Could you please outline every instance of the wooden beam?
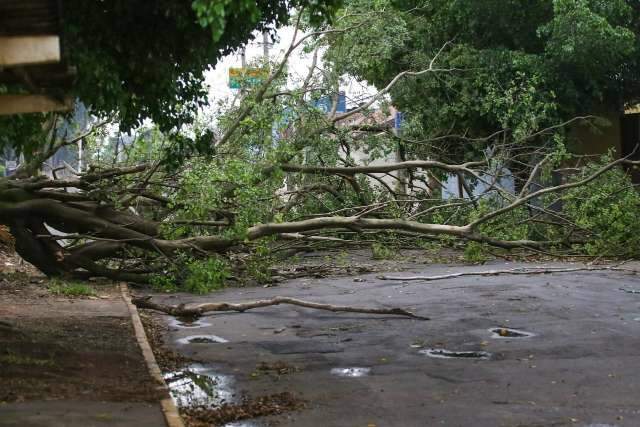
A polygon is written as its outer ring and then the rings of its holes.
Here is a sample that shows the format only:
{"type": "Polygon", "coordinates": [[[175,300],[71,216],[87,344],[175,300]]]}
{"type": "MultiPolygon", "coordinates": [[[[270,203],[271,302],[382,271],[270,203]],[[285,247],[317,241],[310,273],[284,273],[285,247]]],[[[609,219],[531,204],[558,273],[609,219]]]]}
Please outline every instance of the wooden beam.
{"type": "Polygon", "coordinates": [[[65,111],[70,110],[73,106],[73,100],[70,96],[61,101],[45,95],[0,95],[0,115],[5,115],[27,113],[55,111],[65,111]]]}
{"type": "Polygon", "coordinates": [[[22,36],[0,37],[0,66],[4,67],[36,64],[55,63],[60,61],[60,41],[58,36],[54,35],[44,35],[42,36],[22,36]]]}
{"type": "Polygon", "coordinates": [[[640,113],[640,105],[635,105],[625,109],[625,115],[633,114],[637,114],[640,113]]]}

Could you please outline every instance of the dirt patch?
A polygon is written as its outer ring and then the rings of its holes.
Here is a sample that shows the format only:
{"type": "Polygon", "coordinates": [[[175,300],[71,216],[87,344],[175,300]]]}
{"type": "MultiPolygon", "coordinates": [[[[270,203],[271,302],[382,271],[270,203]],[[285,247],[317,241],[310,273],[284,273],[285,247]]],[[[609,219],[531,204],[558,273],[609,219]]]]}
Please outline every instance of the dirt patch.
{"type": "Polygon", "coordinates": [[[21,401],[37,399],[55,400],[68,398],[94,400],[123,401],[157,401],[161,396],[150,378],[138,347],[132,337],[133,333],[128,319],[114,317],[86,318],[59,318],[22,318],[18,321],[4,320],[0,329],[0,364],[2,368],[0,375],[0,401],[21,401]]]}
{"type": "Polygon", "coordinates": [[[7,227],[0,225],[0,273],[11,273],[16,272],[27,273],[33,275],[41,275],[41,273],[33,266],[22,259],[15,251],[15,240],[7,227]]]}
{"type": "Polygon", "coordinates": [[[13,251],[15,244],[15,240],[9,231],[8,227],[0,225],[0,250],[4,250],[4,249],[8,250],[13,251]]]}
{"type": "Polygon", "coordinates": [[[0,246],[0,273],[23,273],[35,276],[45,277],[36,268],[21,258],[7,246],[0,246]]]}
{"type": "Polygon", "coordinates": [[[150,377],[135,338],[126,307],[115,284],[96,282],[89,285],[96,291],[95,296],[74,298],[54,294],[48,289],[49,282],[44,276],[35,276],[22,272],[4,273],[0,274],[0,392],[0,402],[18,402],[39,399],[51,400],[68,399],[118,401],[158,401],[162,396],[156,391],[157,386],[150,377]]]}
{"type": "Polygon", "coordinates": [[[253,398],[246,398],[241,404],[225,404],[213,409],[201,407],[189,408],[184,408],[180,411],[189,427],[198,427],[221,426],[227,423],[271,415],[278,415],[287,412],[298,410],[305,407],[305,402],[289,392],[280,393],[253,398]]]}
{"type": "MultiPolygon", "coordinates": [[[[106,280],[97,280],[86,282],[68,282],[61,280],[49,279],[45,276],[27,271],[1,271],[0,276],[0,296],[4,307],[12,303],[23,304],[36,304],[62,302],[62,300],[81,299],[97,300],[102,299],[121,298],[119,287],[113,282],[106,280]],[[71,292],[59,292],[68,286],[83,286],[92,292],[85,294],[75,294],[71,292]]],[[[46,313],[39,313],[38,316],[46,315],[46,313]]],[[[25,313],[30,316],[33,314],[25,313]]]]}

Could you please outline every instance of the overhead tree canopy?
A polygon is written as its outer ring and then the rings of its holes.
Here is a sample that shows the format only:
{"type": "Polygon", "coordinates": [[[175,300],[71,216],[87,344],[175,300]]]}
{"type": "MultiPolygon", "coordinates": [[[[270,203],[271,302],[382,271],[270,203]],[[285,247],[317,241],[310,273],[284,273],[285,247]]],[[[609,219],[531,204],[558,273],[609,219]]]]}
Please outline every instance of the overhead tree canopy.
{"type": "MultiPolygon", "coordinates": [[[[117,114],[120,127],[125,130],[138,125],[146,118],[151,118],[163,131],[171,130],[191,121],[196,110],[207,103],[207,91],[203,84],[205,71],[216,64],[219,59],[242,46],[253,37],[253,31],[272,30],[288,22],[292,8],[305,7],[314,19],[326,18],[341,1],[293,0],[238,1],[218,0],[175,1],[171,0],[116,0],[107,2],[96,0],[68,0],[64,2],[62,32],[64,54],[62,59],[77,68],[77,78],[71,94],[91,108],[92,113],[101,116],[117,114]]],[[[43,118],[42,113],[18,117],[0,118],[0,146],[11,146],[29,153],[43,143],[39,131],[43,118]]]]}
{"type": "Polygon", "coordinates": [[[464,1],[436,0],[427,2],[412,0],[382,0],[378,1],[348,0],[335,22],[346,27],[366,16],[369,24],[335,36],[326,57],[341,72],[360,77],[380,87],[401,71],[424,69],[441,48],[438,63],[443,68],[457,69],[436,79],[426,75],[406,81],[392,90],[393,103],[403,111],[410,112],[416,126],[432,134],[454,133],[483,136],[497,129],[509,129],[520,135],[578,116],[605,110],[621,111],[624,104],[640,101],[640,3],[632,0],[478,0],[464,1]]]}

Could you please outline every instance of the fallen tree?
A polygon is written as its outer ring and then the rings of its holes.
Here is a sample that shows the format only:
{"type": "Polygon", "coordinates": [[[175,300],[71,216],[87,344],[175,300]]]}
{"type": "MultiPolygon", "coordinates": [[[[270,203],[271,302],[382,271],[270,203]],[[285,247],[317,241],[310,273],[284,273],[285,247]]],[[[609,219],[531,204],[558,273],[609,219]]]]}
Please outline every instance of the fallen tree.
{"type": "MultiPolygon", "coordinates": [[[[419,218],[385,218],[379,213],[387,202],[378,202],[352,208],[355,212],[349,215],[332,215],[289,221],[259,223],[246,227],[237,237],[223,232],[234,224],[223,220],[222,215],[212,212],[210,222],[195,222],[194,227],[209,227],[223,231],[218,234],[172,238],[164,237],[162,227],[168,223],[183,225],[187,220],[171,221],[172,211],[156,200],[162,198],[162,194],[152,197],[139,191],[140,182],[159,173],[149,165],[142,165],[90,172],[71,180],[50,179],[39,177],[3,180],[0,192],[0,222],[8,226],[16,239],[16,249],[22,257],[49,275],[71,274],[80,277],[95,275],[136,282],[145,281],[152,272],[146,269],[149,259],[165,262],[179,252],[187,252],[198,258],[246,249],[246,244],[266,238],[341,240],[325,236],[312,235],[320,231],[345,230],[360,232],[364,230],[389,230],[406,231],[430,237],[446,235],[503,248],[542,248],[564,243],[526,239],[509,240],[496,238],[483,232],[481,226],[511,212],[524,205],[555,218],[562,218],[561,214],[537,205],[529,205],[530,201],[547,194],[558,193],[585,185],[621,164],[638,164],[625,158],[608,163],[582,179],[517,195],[507,193],[501,194],[508,202],[475,218],[466,224],[456,225],[421,222],[419,218]],[[149,216],[158,216],[160,211],[165,219],[155,220],[131,209],[132,204],[119,206],[116,202],[125,198],[135,201],[145,200],[150,203],[149,216]],[[122,187],[115,202],[105,198],[105,193],[122,187]],[[117,259],[127,262],[119,267],[112,267],[117,259]],[[77,191],[69,192],[70,187],[77,191]]],[[[463,202],[444,203],[430,207],[431,211],[450,209],[463,202]]],[[[448,167],[469,169],[467,165],[446,165],[448,167]]],[[[567,219],[561,226],[571,228],[571,222],[567,219]]],[[[332,171],[339,175],[342,169],[336,166],[332,171]]],[[[479,176],[478,170],[469,170],[469,174],[479,176]]],[[[311,173],[317,173],[320,169],[315,167],[311,173]]]]}
{"type": "MultiPolygon", "coordinates": [[[[179,135],[162,134],[157,144],[165,149],[140,152],[133,149],[90,164],[86,172],[53,170],[46,176],[40,172],[42,163],[59,149],[89,137],[108,122],[99,120],[89,131],[66,140],[50,129],[46,133],[46,149],[32,156],[12,177],[0,179],[0,223],[8,226],[15,237],[18,253],[46,274],[84,278],[98,276],[133,282],[147,282],[155,277],[179,276],[188,265],[191,271],[209,269],[203,280],[226,278],[223,264],[243,253],[257,253],[259,257],[272,241],[281,239],[340,244],[359,240],[365,231],[412,233],[418,239],[438,239],[442,236],[507,249],[571,249],[594,234],[557,205],[580,204],[580,188],[586,188],[613,173],[622,180],[629,179],[622,168],[639,166],[640,161],[613,157],[593,167],[559,150],[555,138],[568,126],[593,118],[578,117],[518,138],[506,128],[481,139],[485,155],[462,163],[432,158],[438,151],[425,151],[412,142],[390,131],[369,108],[382,101],[394,86],[407,79],[457,71],[437,65],[439,57],[450,45],[445,43],[423,70],[401,72],[366,102],[345,113],[336,113],[337,93],[327,70],[318,71],[315,64],[297,89],[284,91],[282,75],[291,54],[305,42],[320,44],[324,38],[350,30],[343,28],[314,32],[296,38],[261,86],[241,92],[239,106],[231,105],[218,120],[220,127],[203,133],[206,157],[179,135]],[[371,164],[385,157],[365,152],[372,146],[391,151],[404,147],[397,161],[371,164]],[[455,175],[460,189],[459,196],[446,199],[441,196],[444,179],[455,175]],[[320,112],[309,99],[309,93],[332,98],[330,113],[320,112]],[[554,186],[548,176],[566,169],[570,165],[571,174],[554,186]],[[501,185],[509,166],[516,191],[501,185]],[[180,148],[181,162],[169,156],[180,148]],[[208,259],[223,260],[203,265],[208,259]]],[[[95,153],[105,149],[104,139],[93,141],[95,153]]],[[[620,197],[616,190],[607,194],[602,203],[620,197]]],[[[625,197],[633,197],[634,188],[622,188],[625,197]]],[[[153,144],[142,137],[139,143],[153,144]]]]}

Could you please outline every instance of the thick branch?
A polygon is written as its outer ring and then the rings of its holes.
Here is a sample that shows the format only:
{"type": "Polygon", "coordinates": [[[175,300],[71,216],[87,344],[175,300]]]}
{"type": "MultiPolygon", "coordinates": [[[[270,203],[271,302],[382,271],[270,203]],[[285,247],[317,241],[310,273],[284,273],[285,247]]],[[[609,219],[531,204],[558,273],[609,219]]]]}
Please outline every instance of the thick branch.
{"type": "Polygon", "coordinates": [[[38,190],[46,188],[75,188],[87,190],[91,188],[91,184],[98,181],[114,178],[120,176],[138,173],[147,169],[150,165],[144,164],[133,166],[120,168],[116,168],[98,172],[93,172],[82,175],[77,179],[69,180],[54,180],[40,179],[26,182],[12,181],[11,185],[27,190],[38,190]]]}
{"type": "Polygon", "coordinates": [[[476,166],[484,165],[486,161],[469,162],[457,165],[453,165],[433,160],[413,160],[409,161],[394,163],[389,163],[378,165],[363,166],[341,167],[306,166],[302,165],[284,164],[279,167],[286,172],[297,172],[311,174],[335,174],[348,175],[378,173],[385,173],[407,169],[429,169],[434,168],[444,170],[451,172],[462,172],[471,173],[470,168],[476,166]]]}
{"type": "Polygon", "coordinates": [[[48,224],[61,231],[68,233],[90,233],[97,237],[119,241],[125,241],[133,246],[152,251],[159,251],[167,253],[177,250],[220,251],[225,250],[237,242],[216,236],[207,236],[173,240],[160,239],[125,227],[92,215],[88,215],[85,211],[65,205],[56,201],[44,199],[42,200],[32,200],[19,203],[10,203],[0,202],[0,222],[9,223],[16,218],[23,216],[35,216],[45,219],[48,224]]]}
{"type": "Polygon", "coordinates": [[[275,234],[294,233],[330,228],[344,228],[357,231],[369,229],[403,230],[428,235],[436,235],[445,234],[492,245],[508,249],[526,247],[541,247],[550,242],[539,242],[528,240],[521,240],[509,241],[496,239],[473,232],[468,226],[462,226],[422,223],[417,221],[397,219],[362,218],[358,216],[344,217],[334,216],[336,217],[323,217],[291,222],[259,224],[248,229],[247,237],[250,241],[275,234]]]}
{"type": "Polygon", "coordinates": [[[333,217],[326,217],[316,218],[293,222],[259,224],[248,229],[247,236],[251,241],[268,235],[309,231],[324,228],[372,229],[395,229],[432,234],[449,234],[464,237],[469,234],[469,230],[465,227],[449,225],[431,224],[426,224],[415,221],[409,221],[397,219],[382,219],[362,218],[354,216],[350,217],[344,217],[337,216],[333,217]]]}
{"type": "Polygon", "coordinates": [[[287,297],[276,297],[265,300],[260,300],[243,303],[230,303],[226,302],[198,304],[193,306],[179,305],[167,305],[155,303],[151,301],[151,297],[145,297],[141,298],[133,298],[132,301],[137,307],[151,309],[175,316],[199,317],[208,312],[224,312],[233,311],[242,312],[253,309],[284,304],[288,304],[307,308],[337,312],[344,312],[385,315],[398,315],[423,320],[429,320],[429,318],[417,315],[404,309],[398,308],[368,308],[325,304],[296,299],[287,297]]]}

